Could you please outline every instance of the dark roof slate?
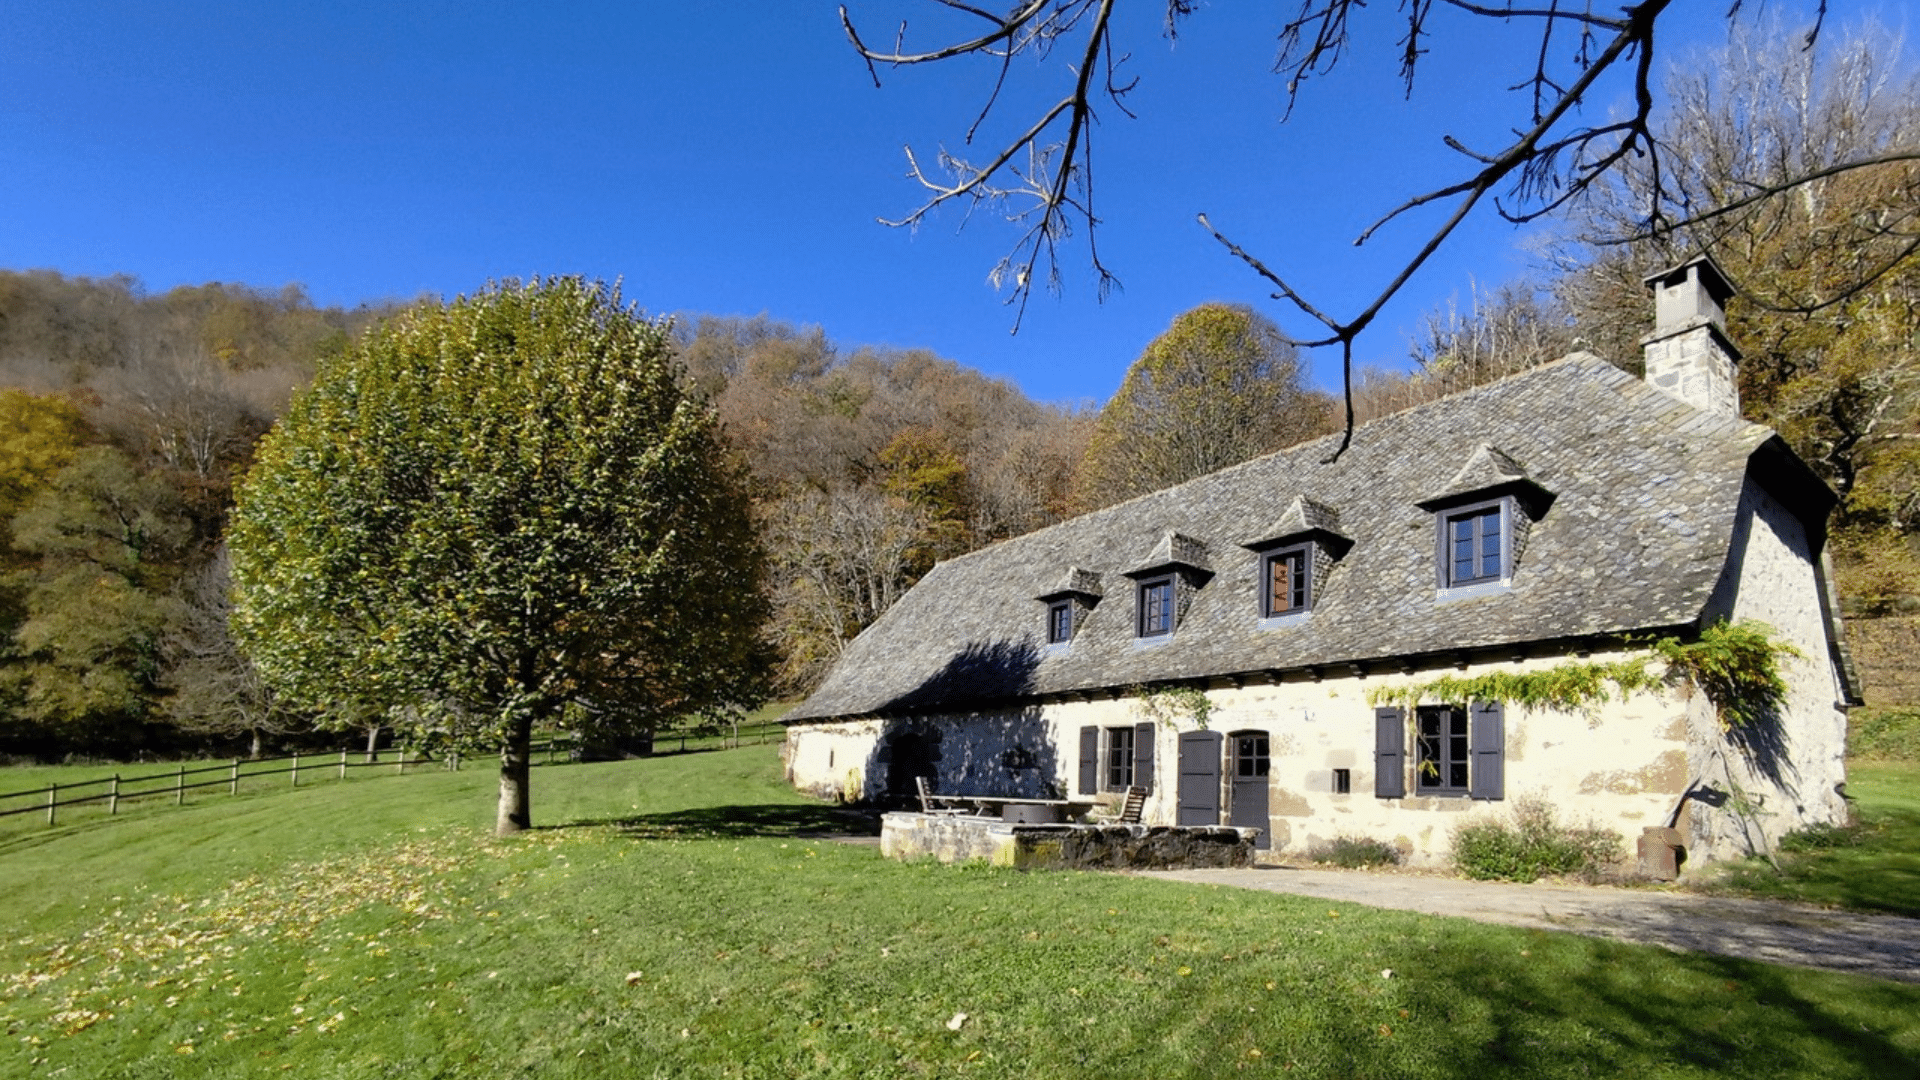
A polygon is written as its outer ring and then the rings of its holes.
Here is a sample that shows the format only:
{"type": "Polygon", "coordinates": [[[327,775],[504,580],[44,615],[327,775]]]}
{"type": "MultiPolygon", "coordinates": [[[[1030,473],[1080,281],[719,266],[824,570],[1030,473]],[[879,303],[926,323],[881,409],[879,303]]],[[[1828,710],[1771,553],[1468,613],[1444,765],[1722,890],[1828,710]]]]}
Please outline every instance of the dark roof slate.
{"type": "Polygon", "coordinates": [[[1521,374],[1366,424],[1336,463],[1326,464],[1335,437],[1307,443],[943,562],[850,645],[816,692],[789,716],[797,720],[889,712],[963,709],[1033,695],[1351,662],[1682,625],[1698,619],[1722,570],[1749,457],[1773,436],[1765,426],[1698,411],[1589,354],[1577,354],[1521,374]],[[1497,485],[1517,478],[1556,496],[1549,510],[1531,526],[1508,591],[1443,601],[1436,590],[1434,513],[1418,505],[1477,475],[1497,485]],[[1044,606],[1034,601],[1070,568],[1117,577],[1139,567],[1142,554],[1175,544],[1174,534],[1203,545],[1213,577],[1197,590],[1173,635],[1145,642],[1135,637],[1132,589],[1109,589],[1065,647],[1043,645],[1044,606]],[[1308,615],[1263,629],[1255,590],[1259,556],[1240,545],[1265,523],[1290,520],[1295,501],[1338,508],[1338,526],[1353,545],[1329,572],[1308,615]]]}
{"type": "Polygon", "coordinates": [[[1241,541],[1240,546],[1255,549],[1264,549],[1292,539],[1319,535],[1333,538],[1347,539],[1339,529],[1339,515],[1337,510],[1317,501],[1297,495],[1289,504],[1279,519],[1258,534],[1241,541]]]}

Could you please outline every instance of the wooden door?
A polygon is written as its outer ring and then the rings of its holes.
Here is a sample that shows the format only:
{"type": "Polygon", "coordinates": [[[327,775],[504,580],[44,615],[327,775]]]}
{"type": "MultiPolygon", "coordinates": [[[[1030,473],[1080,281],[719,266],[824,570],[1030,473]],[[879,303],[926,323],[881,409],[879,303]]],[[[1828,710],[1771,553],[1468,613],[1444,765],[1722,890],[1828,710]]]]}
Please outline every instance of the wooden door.
{"type": "Polygon", "coordinates": [[[1179,770],[1176,824],[1183,826],[1206,826],[1220,824],[1222,737],[1217,731],[1182,732],[1179,743],[1179,770]]]}
{"type": "Polygon", "coordinates": [[[1270,747],[1267,732],[1243,731],[1229,735],[1231,781],[1228,824],[1235,826],[1260,829],[1256,842],[1257,849],[1266,850],[1271,848],[1271,825],[1269,811],[1269,795],[1270,747]]]}

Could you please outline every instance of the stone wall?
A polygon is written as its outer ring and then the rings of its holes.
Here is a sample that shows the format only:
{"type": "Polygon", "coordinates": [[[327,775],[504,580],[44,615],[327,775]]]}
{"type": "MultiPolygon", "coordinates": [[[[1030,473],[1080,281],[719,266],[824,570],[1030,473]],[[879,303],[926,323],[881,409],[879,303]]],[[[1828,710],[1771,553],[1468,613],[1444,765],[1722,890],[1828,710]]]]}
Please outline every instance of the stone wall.
{"type": "Polygon", "coordinates": [[[1015,825],[990,818],[898,812],[883,815],[881,843],[882,854],[899,859],[932,858],[942,862],[986,861],[995,865],[1025,869],[1162,869],[1244,867],[1253,861],[1253,832],[1224,826],[1188,827],[1130,825],[1015,825]]]}
{"type": "Polygon", "coordinates": [[[1727,567],[1706,615],[1763,622],[1799,654],[1780,661],[1787,692],[1782,711],[1749,728],[1726,730],[1706,701],[1693,701],[1690,772],[1722,797],[1716,802],[1694,803],[1685,822],[1689,851],[1731,856],[1770,848],[1786,833],[1812,825],[1844,823],[1849,812],[1841,792],[1845,779],[1846,696],[1829,651],[1827,621],[1819,604],[1820,588],[1808,538],[1799,519],[1752,478],[1748,480],[1738,510],[1727,567]]]}
{"type": "Polygon", "coordinates": [[[1848,639],[1854,661],[1863,683],[1865,701],[1872,706],[1920,706],[1920,616],[1902,615],[1882,617],[1849,619],[1846,624],[1848,639]]]}

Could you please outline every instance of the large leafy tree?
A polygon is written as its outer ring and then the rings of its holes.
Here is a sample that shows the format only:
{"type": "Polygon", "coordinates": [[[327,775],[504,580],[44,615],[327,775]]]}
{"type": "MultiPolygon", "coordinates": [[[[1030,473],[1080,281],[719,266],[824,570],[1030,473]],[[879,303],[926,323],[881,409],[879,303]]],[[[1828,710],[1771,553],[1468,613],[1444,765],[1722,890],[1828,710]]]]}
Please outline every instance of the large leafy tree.
{"type": "Polygon", "coordinates": [[[571,277],[499,285],[447,305],[418,307],[373,330],[354,350],[327,364],[266,440],[238,495],[231,529],[236,635],[275,691],[343,728],[383,717],[413,734],[500,752],[499,830],[508,833],[530,825],[528,746],[534,726],[563,723],[606,734],[652,727],[665,718],[695,713],[718,719],[760,701],[766,661],[760,641],[762,558],[737,470],[722,450],[711,410],[684,395],[665,326],[640,318],[615,289],[571,277]]]}
{"type": "Polygon", "coordinates": [[[1329,402],[1304,387],[1296,350],[1269,320],[1242,305],[1204,304],[1177,317],[1167,331],[1151,342],[1131,367],[1119,391],[1098,417],[1076,480],[1081,503],[1089,508],[1109,505],[1277,450],[1325,431],[1329,402]]]}
{"type": "Polygon", "coordinates": [[[17,713],[60,742],[98,745],[135,739],[157,692],[158,643],[168,618],[165,594],[170,562],[187,539],[188,529],[175,492],[113,447],[93,446],[77,450],[11,521],[15,548],[37,562],[17,576],[25,586],[20,623],[14,631],[12,662],[1,681],[18,693],[17,713]]]}

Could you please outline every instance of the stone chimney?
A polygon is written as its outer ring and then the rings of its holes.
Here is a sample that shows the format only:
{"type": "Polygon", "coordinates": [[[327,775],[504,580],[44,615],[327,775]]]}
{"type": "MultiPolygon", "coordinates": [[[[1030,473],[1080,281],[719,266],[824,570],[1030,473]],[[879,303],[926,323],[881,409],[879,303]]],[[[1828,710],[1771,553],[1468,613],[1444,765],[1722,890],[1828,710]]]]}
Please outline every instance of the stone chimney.
{"type": "Polygon", "coordinates": [[[1656,301],[1655,331],[1642,339],[1647,383],[1702,410],[1737,418],[1740,414],[1736,372],[1741,356],[1726,334],[1724,303],[1737,291],[1710,257],[1703,255],[1644,279],[1656,301]]]}

